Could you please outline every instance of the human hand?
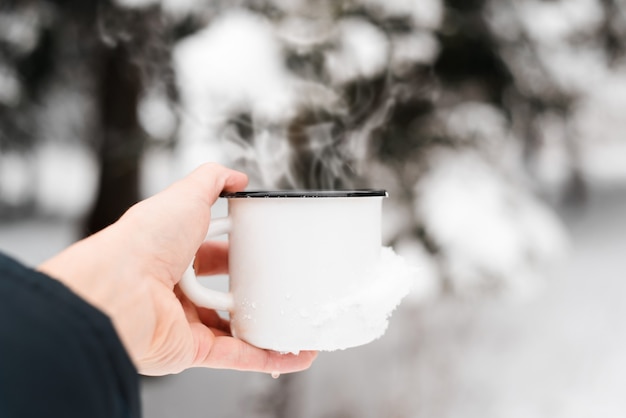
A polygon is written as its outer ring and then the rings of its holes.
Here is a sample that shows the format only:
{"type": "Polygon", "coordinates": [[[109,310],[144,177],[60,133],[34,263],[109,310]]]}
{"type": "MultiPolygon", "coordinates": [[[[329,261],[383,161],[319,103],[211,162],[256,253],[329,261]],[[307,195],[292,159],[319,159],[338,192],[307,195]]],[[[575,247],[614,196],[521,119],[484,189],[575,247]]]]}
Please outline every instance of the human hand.
{"type": "Polygon", "coordinates": [[[254,347],[231,336],[228,322],[218,316],[215,311],[195,306],[180,291],[177,284],[196,254],[194,266],[198,274],[215,274],[227,272],[228,243],[220,242],[203,243],[210,223],[211,207],[222,191],[240,191],[248,184],[245,174],[214,164],[205,164],[164,191],[133,206],[117,222],[94,235],[78,242],[40,266],[41,271],[63,282],[76,293],[108,315],[140,373],[150,375],[176,373],[191,367],[205,367],[268,372],[288,373],[308,368],[316,356],[316,352],[302,352],[298,355],[283,354],[254,347]]]}

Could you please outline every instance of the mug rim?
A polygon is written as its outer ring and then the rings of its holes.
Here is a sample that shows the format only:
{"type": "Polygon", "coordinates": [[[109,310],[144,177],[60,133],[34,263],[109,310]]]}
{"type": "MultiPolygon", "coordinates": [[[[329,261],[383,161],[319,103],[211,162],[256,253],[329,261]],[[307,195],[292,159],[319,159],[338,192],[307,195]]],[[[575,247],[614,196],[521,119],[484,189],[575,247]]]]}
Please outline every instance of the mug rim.
{"type": "Polygon", "coordinates": [[[351,189],[349,190],[256,190],[233,192],[224,192],[219,196],[225,198],[326,198],[349,197],[388,197],[386,190],[378,189],[351,189]]]}

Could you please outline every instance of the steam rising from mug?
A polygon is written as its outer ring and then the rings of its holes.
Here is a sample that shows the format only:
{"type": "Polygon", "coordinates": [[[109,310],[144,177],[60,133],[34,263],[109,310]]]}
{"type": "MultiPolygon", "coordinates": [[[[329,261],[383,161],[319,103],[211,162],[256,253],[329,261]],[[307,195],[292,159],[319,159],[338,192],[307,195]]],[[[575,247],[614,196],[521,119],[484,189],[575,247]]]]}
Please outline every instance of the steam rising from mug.
{"type": "Polygon", "coordinates": [[[409,270],[392,251],[381,247],[381,221],[382,201],[387,192],[380,190],[352,190],[348,191],[322,191],[242,192],[224,195],[229,201],[229,217],[212,221],[208,237],[228,232],[230,243],[229,265],[230,273],[230,293],[224,293],[205,288],[198,283],[190,266],[181,282],[181,288],[195,304],[209,308],[227,311],[231,314],[231,329],[234,336],[262,348],[283,352],[298,352],[302,350],[335,350],[366,344],[383,335],[387,327],[389,315],[410,289],[409,270]]]}

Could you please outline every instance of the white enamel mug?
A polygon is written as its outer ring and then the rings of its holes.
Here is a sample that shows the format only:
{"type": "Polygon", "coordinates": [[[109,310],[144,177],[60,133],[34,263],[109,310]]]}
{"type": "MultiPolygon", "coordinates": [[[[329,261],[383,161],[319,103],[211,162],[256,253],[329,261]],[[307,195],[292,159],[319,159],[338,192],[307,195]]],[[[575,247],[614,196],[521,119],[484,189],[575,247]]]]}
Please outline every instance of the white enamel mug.
{"type": "Polygon", "coordinates": [[[231,329],[234,336],[258,347],[283,352],[298,352],[302,350],[334,350],[362,345],[379,337],[387,326],[387,313],[381,313],[378,318],[372,318],[371,311],[358,300],[364,289],[370,289],[379,276],[378,270],[381,253],[381,229],[382,201],[387,192],[380,190],[354,190],[350,191],[318,191],[242,192],[223,194],[228,200],[228,217],[211,221],[208,237],[229,233],[229,293],[224,293],[204,287],[197,280],[190,266],[180,283],[183,292],[197,305],[230,313],[231,329]]]}

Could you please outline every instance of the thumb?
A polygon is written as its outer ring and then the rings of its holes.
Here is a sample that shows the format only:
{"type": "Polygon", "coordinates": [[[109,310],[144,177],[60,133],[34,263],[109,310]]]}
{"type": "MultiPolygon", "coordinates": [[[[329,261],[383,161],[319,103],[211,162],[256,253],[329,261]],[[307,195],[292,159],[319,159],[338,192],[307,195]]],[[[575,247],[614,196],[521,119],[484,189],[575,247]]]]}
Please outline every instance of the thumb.
{"type": "Polygon", "coordinates": [[[143,247],[143,251],[158,255],[161,261],[165,261],[173,267],[178,266],[182,271],[191,260],[205,238],[210,223],[211,208],[222,191],[240,191],[247,185],[248,180],[245,174],[214,163],[205,163],[187,176],[173,184],[163,191],[131,207],[118,222],[127,226],[126,231],[130,230],[134,232],[130,237],[135,239],[143,247]]]}

